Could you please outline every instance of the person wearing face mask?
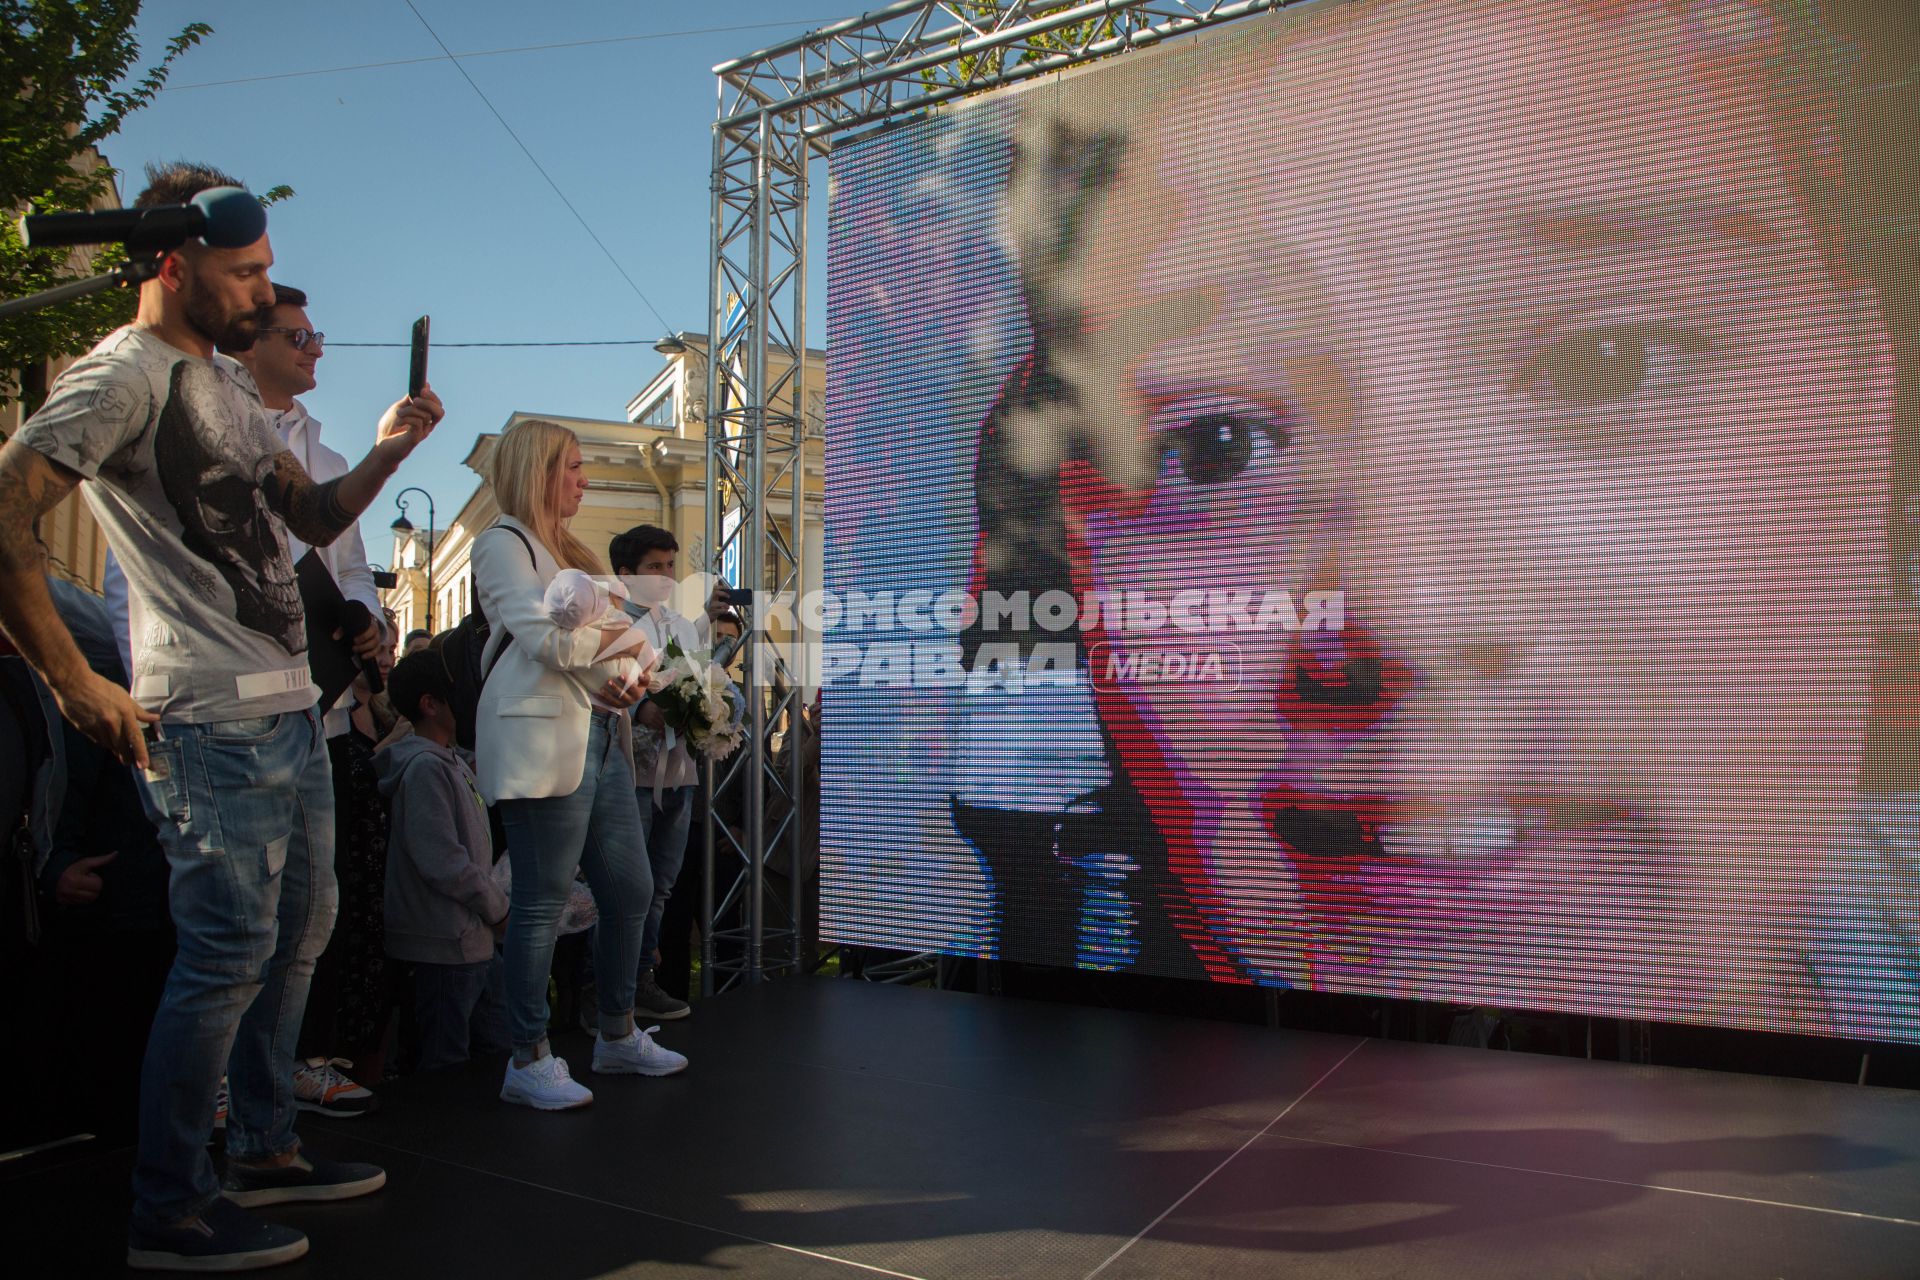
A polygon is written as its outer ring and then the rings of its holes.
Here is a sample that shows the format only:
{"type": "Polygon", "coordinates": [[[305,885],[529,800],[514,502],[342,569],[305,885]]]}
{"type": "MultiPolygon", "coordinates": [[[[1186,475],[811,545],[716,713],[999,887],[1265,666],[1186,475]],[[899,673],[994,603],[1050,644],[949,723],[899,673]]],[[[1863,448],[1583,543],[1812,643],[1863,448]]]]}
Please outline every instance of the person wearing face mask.
{"type": "MultiPolygon", "coordinates": [[[[699,774],[686,743],[678,738],[652,700],[644,699],[633,708],[635,772],[642,829],[653,878],[653,894],[641,946],[635,1013],[668,1021],[688,1016],[689,1003],[661,989],[656,974],[663,916],[684,863],[699,774]]],[[[670,641],[688,655],[704,651],[715,619],[728,611],[725,585],[716,585],[705,614],[696,621],[679,614],[669,603],[677,566],[678,543],[671,531],[641,524],[613,538],[608,551],[615,573],[630,585],[631,595],[622,605],[657,651],[664,653],[670,641]]]]}

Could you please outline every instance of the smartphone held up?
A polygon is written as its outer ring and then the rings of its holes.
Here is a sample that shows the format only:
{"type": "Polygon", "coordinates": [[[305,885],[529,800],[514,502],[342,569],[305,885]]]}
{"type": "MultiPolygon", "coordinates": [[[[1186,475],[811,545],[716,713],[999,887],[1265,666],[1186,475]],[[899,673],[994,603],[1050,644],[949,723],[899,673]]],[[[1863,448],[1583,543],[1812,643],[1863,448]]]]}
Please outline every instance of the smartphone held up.
{"type": "Polygon", "coordinates": [[[412,327],[409,377],[407,394],[411,398],[419,395],[427,380],[430,316],[424,315],[415,321],[412,327]]]}

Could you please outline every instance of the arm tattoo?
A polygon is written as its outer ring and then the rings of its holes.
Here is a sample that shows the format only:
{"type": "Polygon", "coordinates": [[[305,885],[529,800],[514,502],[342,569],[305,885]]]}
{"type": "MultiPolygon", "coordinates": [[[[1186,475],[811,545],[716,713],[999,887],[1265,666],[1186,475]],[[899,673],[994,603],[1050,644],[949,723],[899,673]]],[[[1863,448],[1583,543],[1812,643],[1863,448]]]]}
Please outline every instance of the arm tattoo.
{"type": "Polygon", "coordinates": [[[33,531],[33,522],[75,490],[81,476],[16,442],[0,448],[0,627],[34,668],[58,688],[59,674],[84,667],[84,662],[54,607],[45,584],[45,565],[33,531]]]}
{"type": "Polygon", "coordinates": [[[312,480],[291,452],[282,451],[275,455],[266,488],[269,503],[296,537],[312,546],[327,546],[354,523],[357,513],[350,511],[339,500],[340,479],[317,483],[312,480]]]}
{"type": "Polygon", "coordinates": [[[32,523],[76,490],[81,476],[24,445],[14,443],[0,453],[0,573],[19,572],[42,573],[40,550],[33,532],[32,523]]]}

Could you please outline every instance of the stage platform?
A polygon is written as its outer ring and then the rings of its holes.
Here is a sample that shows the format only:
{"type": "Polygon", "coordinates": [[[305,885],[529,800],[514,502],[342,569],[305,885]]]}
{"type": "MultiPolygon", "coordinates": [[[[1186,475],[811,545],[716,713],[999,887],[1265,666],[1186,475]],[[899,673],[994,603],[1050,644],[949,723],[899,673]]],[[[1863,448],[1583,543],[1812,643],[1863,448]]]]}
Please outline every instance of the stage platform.
{"type": "MultiPolygon", "coordinates": [[[[784,981],[710,1000],[660,1038],[693,1058],[690,1072],[667,1080],[592,1077],[584,1037],[559,1044],[597,1102],[578,1113],[541,1114],[497,1102],[501,1063],[479,1063],[390,1085],[380,1114],[351,1122],[304,1117],[304,1140],[327,1156],[380,1161],[391,1177],[383,1193],[342,1205],[271,1211],[311,1233],[310,1257],[269,1274],[378,1278],[817,1277],[1527,1277],[1910,1277],[1920,1274],[1920,1093],[1361,1039],[825,979],[784,981]]],[[[122,1256],[128,1154],[67,1151],[0,1166],[8,1222],[6,1272],[110,1273],[122,1256]]]]}

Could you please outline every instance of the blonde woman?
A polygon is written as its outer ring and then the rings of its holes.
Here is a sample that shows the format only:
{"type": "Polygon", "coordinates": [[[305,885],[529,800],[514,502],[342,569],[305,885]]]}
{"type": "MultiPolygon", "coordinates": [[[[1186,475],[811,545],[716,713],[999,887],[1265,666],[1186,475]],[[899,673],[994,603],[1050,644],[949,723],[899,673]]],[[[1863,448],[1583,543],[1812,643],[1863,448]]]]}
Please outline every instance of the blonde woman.
{"type": "Polygon", "coordinates": [[[491,665],[475,718],[481,793],[499,806],[512,862],[511,909],[505,947],[507,1004],[514,1044],[501,1099],[550,1111],[586,1105],[593,1098],[549,1049],[547,987],[558,923],[577,869],[584,871],[600,912],[595,938],[599,1031],[591,1066],[599,1073],[665,1075],[684,1069],[687,1059],[657,1045],[633,1023],[634,976],[653,885],[639,821],[624,710],[639,699],[650,654],[601,659],[615,633],[555,626],[542,607],[546,587],[563,567],[604,574],[606,568],[567,528],[588,486],[577,437],[556,423],[528,419],[508,428],[495,447],[489,475],[503,517],[474,540],[473,563],[478,601],[494,631],[482,660],[491,665]]]}

